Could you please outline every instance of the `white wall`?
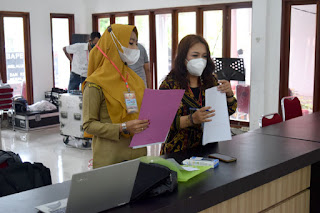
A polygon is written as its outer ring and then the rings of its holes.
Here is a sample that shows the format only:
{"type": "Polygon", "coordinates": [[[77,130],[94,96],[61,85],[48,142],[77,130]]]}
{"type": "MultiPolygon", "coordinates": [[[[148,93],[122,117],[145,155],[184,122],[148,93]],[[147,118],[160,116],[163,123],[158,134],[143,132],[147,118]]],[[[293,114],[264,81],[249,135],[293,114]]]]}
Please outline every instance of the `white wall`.
{"type": "MultiPolygon", "coordinates": [[[[43,93],[52,87],[52,65],[51,46],[50,13],[75,13],[75,29],[76,33],[89,33],[92,29],[92,13],[116,12],[121,11],[139,10],[186,6],[239,2],[240,0],[157,0],[137,0],[133,2],[128,0],[93,0],[89,1],[83,0],[78,1],[74,0],[65,1],[61,0],[50,1],[38,0],[15,0],[11,1],[5,0],[0,0],[0,10],[30,12],[31,30],[33,79],[34,81],[34,97],[36,102],[44,98],[43,93]],[[77,3],[76,7],[70,5],[72,3],[77,3]]],[[[253,5],[252,42],[252,59],[251,88],[250,129],[258,128],[258,121],[261,115],[273,112],[277,112],[278,108],[279,75],[280,61],[280,44],[281,22],[281,1],[277,0],[252,0],[253,5]]]]}
{"type": "Polygon", "coordinates": [[[136,10],[142,10],[151,9],[166,8],[186,6],[203,5],[213,4],[226,3],[242,2],[245,0],[188,0],[147,0],[149,1],[143,0],[136,0],[132,2],[130,1],[120,0],[116,1],[112,0],[92,0],[87,2],[88,8],[90,8],[90,12],[96,13],[111,12],[127,11],[136,10]]]}
{"type": "Polygon", "coordinates": [[[44,92],[49,90],[53,87],[52,60],[51,34],[50,19],[50,13],[69,13],[75,15],[75,33],[88,33],[87,29],[86,20],[88,17],[86,10],[85,0],[67,0],[69,1],[57,0],[52,1],[44,0],[14,0],[10,1],[6,0],[0,0],[0,11],[29,12],[30,14],[30,22],[32,58],[33,86],[34,98],[34,102],[36,102],[44,99],[44,92]],[[72,6],[72,4],[76,5],[78,6],[72,6]]]}

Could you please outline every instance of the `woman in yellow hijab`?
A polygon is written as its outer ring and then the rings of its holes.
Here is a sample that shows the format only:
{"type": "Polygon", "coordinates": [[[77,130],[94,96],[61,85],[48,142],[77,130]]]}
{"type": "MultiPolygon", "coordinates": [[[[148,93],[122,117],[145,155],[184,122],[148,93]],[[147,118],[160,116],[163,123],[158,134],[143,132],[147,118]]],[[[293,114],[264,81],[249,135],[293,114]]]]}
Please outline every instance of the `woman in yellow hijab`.
{"type": "Polygon", "coordinates": [[[148,128],[149,120],[138,120],[139,113],[134,110],[140,110],[143,95],[145,87],[143,80],[127,66],[136,62],[139,57],[140,53],[137,46],[137,38],[138,34],[135,26],[129,25],[112,24],[104,33],[94,48],[90,52],[88,68],[88,77],[82,86],[83,94],[83,127],[86,132],[93,135],[92,147],[93,151],[93,168],[96,168],[140,157],[146,155],[146,148],[134,149],[129,147],[131,141],[132,135],[143,131],[148,128]],[[125,99],[125,95],[134,97],[134,93],[136,99],[132,101],[125,99]],[[133,103],[133,114],[130,107],[126,106],[133,103]]]}

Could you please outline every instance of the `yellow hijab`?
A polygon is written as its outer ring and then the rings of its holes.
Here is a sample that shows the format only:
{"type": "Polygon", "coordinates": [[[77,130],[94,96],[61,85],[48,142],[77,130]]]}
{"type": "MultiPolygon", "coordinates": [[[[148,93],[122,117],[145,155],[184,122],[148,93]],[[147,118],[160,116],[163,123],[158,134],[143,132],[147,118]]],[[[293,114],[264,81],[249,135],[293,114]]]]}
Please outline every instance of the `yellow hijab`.
{"type": "MultiPolygon", "coordinates": [[[[128,92],[125,83],[116,69],[106,57],[99,51],[97,47],[95,47],[90,51],[87,78],[82,86],[82,91],[87,82],[91,82],[96,84],[101,87],[106,100],[109,115],[111,119],[112,123],[120,123],[131,120],[138,119],[139,113],[128,114],[126,108],[124,97],[124,92],[128,92]]],[[[101,49],[114,63],[117,66],[124,78],[128,77],[127,81],[131,92],[134,91],[136,96],[138,107],[140,109],[145,87],[143,80],[121,60],[117,49],[111,37],[110,33],[106,30],[100,39],[97,44],[101,49]]],[[[112,24],[111,27],[113,32],[119,41],[124,47],[128,47],[131,34],[135,26],[131,25],[112,24]]],[[[122,50],[120,46],[117,47],[122,50]]]]}

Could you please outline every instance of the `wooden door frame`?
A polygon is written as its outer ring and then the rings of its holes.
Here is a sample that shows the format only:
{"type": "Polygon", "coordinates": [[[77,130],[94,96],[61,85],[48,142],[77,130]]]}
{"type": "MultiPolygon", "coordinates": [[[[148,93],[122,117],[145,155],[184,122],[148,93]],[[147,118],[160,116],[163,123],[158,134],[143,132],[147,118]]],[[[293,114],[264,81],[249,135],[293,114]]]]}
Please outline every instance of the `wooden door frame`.
{"type": "Polygon", "coordinates": [[[284,97],[289,95],[288,89],[289,87],[289,73],[290,51],[290,42],[291,20],[291,6],[295,5],[299,5],[316,4],[317,6],[316,29],[316,34],[315,57],[314,80],[313,103],[313,112],[320,111],[320,60],[318,59],[320,56],[320,26],[319,28],[320,21],[320,4],[318,0],[282,0],[282,14],[281,35],[280,58],[280,69],[279,92],[279,101],[278,110],[281,114],[281,99],[284,97]]]}
{"type": "Polygon", "coordinates": [[[54,65],[54,60],[53,43],[53,38],[52,23],[52,19],[55,18],[66,18],[68,19],[69,33],[69,44],[71,44],[72,34],[76,33],[75,32],[74,15],[75,14],[64,14],[50,13],[50,19],[51,39],[52,57],[52,69],[53,83],[52,87],[55,87],[55,82],[54,65]]]}
{"type": "Polygon", "coordinates": [[[0,71],[3,82],[5,83],[7,82],[6,69],[5,43],[4,32],[4,22],[3,18],[6,17],[19,17],[23,18],[24,38],[24,44],[25,70],[26,88],[27,92],[27,96],[26,98],[29,104],[33,104],[34,99],[33,96],[33,89],[32,66],[31,44],[30,29],[30,17],[29,13],[25,12],[16,12],[4,11],[0,11],[0,65],[0,71]]]}

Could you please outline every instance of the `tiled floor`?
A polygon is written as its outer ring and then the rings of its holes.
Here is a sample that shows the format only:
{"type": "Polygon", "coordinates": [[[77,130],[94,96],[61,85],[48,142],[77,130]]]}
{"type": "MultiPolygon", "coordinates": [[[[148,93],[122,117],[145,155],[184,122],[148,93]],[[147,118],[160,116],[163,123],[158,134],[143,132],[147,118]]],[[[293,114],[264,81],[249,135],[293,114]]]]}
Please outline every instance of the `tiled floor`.
{"type": "MultiPolygon", "coordinates": [[[[92,159],[92,152],[90,149],[79,149],[66,146],[63,142],[63,136],[60,135],[59,127],[54,127],[38,130],[34,130],[29,132],[17,131],[19,130],[13,131],[9,129],[2,129],[1,134],[0,149],[8,151],[12,151],[19,154],[23,162],[40,162],[50,169],[52,178],[52,184],[70,180],[73,174],[89,170],[88,165],[89,160],[92,159]]],[[[70,141],[70,144],[76,145],[81,148],[82,142],[70,141]]]]}

